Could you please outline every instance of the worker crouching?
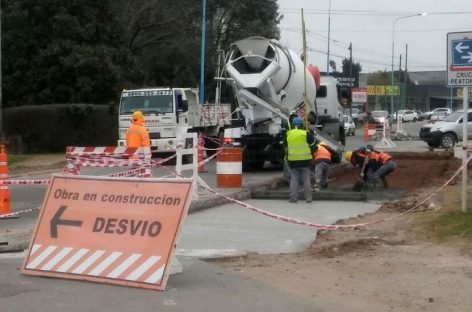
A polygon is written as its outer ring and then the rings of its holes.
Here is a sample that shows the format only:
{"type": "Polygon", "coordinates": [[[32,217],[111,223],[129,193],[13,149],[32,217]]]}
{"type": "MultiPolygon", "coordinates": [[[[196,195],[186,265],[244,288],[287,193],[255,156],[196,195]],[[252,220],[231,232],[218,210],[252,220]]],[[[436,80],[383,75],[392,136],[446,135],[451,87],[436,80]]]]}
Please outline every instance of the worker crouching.
{"type": "Polygon", "coordinates": [[[374,185],[374,187],[381,182],[384,188],[390,188],[387,180],[387,176],[391,173],[397,168],[397,164],[393,161],[391,156],[388,153],[377,151],[371,145],[367,145],[366,150],[367,155],[369,159],[369,163],[367,169],[367,180],[372,182],[374,185]]]}
{"type": "Polygon", "coordinates": [[[313,155],[314,156],[315,176],[315,182],[314,191],[320,191],[320,189],[325,189],[328,187],[328,183],[329,169],[332,162],[332,152],[324,142],[320,142],[317,146],[316,150],[313,155]]]}

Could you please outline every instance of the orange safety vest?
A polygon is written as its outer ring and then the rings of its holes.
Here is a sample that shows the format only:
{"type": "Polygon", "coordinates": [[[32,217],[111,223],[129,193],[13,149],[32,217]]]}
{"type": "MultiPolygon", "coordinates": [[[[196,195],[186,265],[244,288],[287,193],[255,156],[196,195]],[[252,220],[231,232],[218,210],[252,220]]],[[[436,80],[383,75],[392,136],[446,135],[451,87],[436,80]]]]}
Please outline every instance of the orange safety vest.
{"type": "Polygon", "coordinates": [[[126,135],[127,148],[128,147],[133,148],[146,147],[150,147],[150,143],[148,131],[144,126],[144,122],[142,121],[135,121],[128,129],[126,135]]]}
{"type": "Polygon", "coordinates": [[[373,151],[368,154],[369,162],[370,160],[375,161],[379,161],[379,156],[380,154],[374,151],[373,151]]]}
{"type": "Polygon", "coordinates": [[[379,160],[381,164],[384,164],[391,160],[392,158],[389,154],[382,152],[379,155],[379,160]]]}
{"type": "Polygon", "coordinates": [[[319,160],[324,159],[331,161],[331,154],[329,150],[324,146],[319,144],[318,149],[314,154],[315,158],[315,161],[319,160]]]}
{"type": "Polygon", "coordinates": [[[386,163],[391,160],[392,157],[388,154],[383,152],[378,153],[374,151],[368,154],[369,160],[375,161],[382,165],[386,163]]]}

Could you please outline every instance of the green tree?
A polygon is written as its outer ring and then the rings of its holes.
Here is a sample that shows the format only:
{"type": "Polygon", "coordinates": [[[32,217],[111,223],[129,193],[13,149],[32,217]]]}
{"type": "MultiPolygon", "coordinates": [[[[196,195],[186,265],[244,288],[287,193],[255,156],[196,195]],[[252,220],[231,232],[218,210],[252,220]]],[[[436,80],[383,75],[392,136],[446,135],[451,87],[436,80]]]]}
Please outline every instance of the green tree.
{"type": "MultiPolygon", "coordinates": [[[[6,106],[32,104],[78,102],[93,103],[105,103],[115,99],[122,88],[154,86],[199,86],[200,59],[201,0],[102,0],[98,1],[84,0],[2,0],[4,102],[6,106]]],[[[277,27],[281,17],[278,12],[277,0],[208,0],[206,81],[207,91],[211,91],[215,68],[214,56],[219,46],[227,51],[230,43],[248,36],[280,37],[277,27]]]]}
{"type": "MultiPolygon", "coordinates": [[[[357,88],[359,85],[359,75],[362,70],[362,65],[361,67],[360,63],[355,63],[353,60],[352,65],[352,77],[356,79],[354,84],[357,88]]],[[[346,58],[342,60],[342,72],[344,77],[348,77],[351,73],[351,60],[348,58],[346,58]]]]}
{"type": "Polygon", "coordinates": [[[94,102],[101,103],[115,97],[117,84],[122,76],[122,66],[126,63],[126,59],[120,51],[114,19],[109,10],[109,0],[95,1],[73,0],[5,0],[3,6],[3,21],[4,99],[6,106],[29,104],[76,102],[94,102]]]}

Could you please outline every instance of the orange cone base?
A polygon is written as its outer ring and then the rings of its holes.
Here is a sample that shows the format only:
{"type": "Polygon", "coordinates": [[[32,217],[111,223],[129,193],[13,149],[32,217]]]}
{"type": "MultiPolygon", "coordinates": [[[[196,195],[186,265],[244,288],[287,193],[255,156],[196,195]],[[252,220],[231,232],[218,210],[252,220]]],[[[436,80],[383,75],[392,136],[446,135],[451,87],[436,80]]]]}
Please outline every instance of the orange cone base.
{"type": "Polygon", "coordinates": [[[0,215],[12,213],[10,206],[10,200],[9,191],[7,190],[0,190],[0,215]]]}

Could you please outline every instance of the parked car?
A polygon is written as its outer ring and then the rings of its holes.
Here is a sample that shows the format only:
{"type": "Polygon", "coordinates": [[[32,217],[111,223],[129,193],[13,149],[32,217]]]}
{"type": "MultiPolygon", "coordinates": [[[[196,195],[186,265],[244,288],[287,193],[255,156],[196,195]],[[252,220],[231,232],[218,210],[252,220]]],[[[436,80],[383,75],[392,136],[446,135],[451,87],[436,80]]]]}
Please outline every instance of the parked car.
{"type": "MultiPolygon", "coordinates": [[[[444,120],[427,124],[422,127],[419,134],[421,140],[425,141],[430,147],[439,147],[441,146],[448,149],[453,148],[456,143],[462,139],[462,130],[463,126],[462,122],[463,116],[463,111],[455,111],[444,118],[444,120]]],[[[468,122],[467,126],[469,130],[468,133],[468,140],[472,139],[472,109],[468,109],[468,122]]]]}
{"type": "Polygon", "coordinates": [[[449,115],[444,111],[437,111],[432,114],[434,115],[431,115],[429,120],[432,121],[438,121],[443,120],[449,115]]]}
{"type": "Polygon", "coordinates": [[[354,123],[358,123],[360,121],[360,117],[359,116],[360,112],[358,108],[348,108],[344,110],[344,115],[351,116],[354,123]]]}
{"type": "Polygon", "coordinates": [[[399,117],[402,122],[412,121],[415,122],[418,120],[418,115],[415,111],[411,110],[399,110],[398,112],[398,116],[397,118],[397,114],[395,114],[395,119],[396,121],[399,117]]]}
{"type": "Polygon", "coordinates": [[[343,115],[344,127],[345,132],[346,136],[349,136],[351,133],[354,137],[355,133],[356,126],[351,116],[349,115],[343,115]]]}
{"type": "Polygon", "coordinates": [[[451,109],[447,108],[437,108],[429,112],[426,112],[427,117],[428,119],[436,112],[444,112],[447,114],[445,115],[450,115],[452,113],[451,109]]]}
{"type": "Polygon", "coordinates": [[[371,114],[375,122],[378,126],[382,126],[384,121],[387,120],[391,123],[390,117],[388,111],[384,111],[381,110],[377,111],[372,111],[371,114]]]}
{"type": "Polygon", "coordinates": [[[418,120],[421,121],[422,121],[428,118],[428,115],[427,114],[422,112],[423,111],[415,110],[415,112],[416,112],[418,116],[418,120]]]}

